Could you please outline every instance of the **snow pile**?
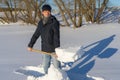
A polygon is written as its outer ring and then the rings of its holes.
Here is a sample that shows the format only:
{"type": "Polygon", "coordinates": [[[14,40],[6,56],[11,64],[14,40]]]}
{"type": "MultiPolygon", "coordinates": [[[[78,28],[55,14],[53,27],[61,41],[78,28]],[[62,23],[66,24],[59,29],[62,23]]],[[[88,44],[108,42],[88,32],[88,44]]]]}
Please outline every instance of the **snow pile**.
{"type": "Polygon", "coordinates": [[[58,70],[55,68],[54,67],[52,64],[48,71],[48,74],[44,75],[46,76],[38,77],[36,78],[32,76],[28,76],[27,80],[69,80],[69,79],[65,71],[61,70],[58,70]]]}
{"type": "MultiPolygon", "coordinates": [[[[36,76],[39,75],[35,73],[35,71],[39,73],[39,74],[43,74],[44,72],[43,71],[43,67],[41,66],[27,66],[24,68],[19,69],[22,71],[22,70],[25,72],[22,72],[22,75],[27,75],[27,80],[72,80],[70,79],[69,78],[66,72],[62,70],[58,70],[55,68],[54,67],[52,64],[48,71],[48,74],[43,76],[44,75],[40,76],[36,76]],[[31,74],[30,72],[31,70],[31,74]]],[[[105,80],[103,78],[90,76],[91,75],[83,75],[76,73],[72,73],[71,77],[73,77],[73,79],[78,80],[78,79],[85,80],[105,80]]]]}
{"type": "Polygon", "coordinates": [[[56,48],[55,51],[58,57],[58,60],[62,62],[73,62],[79,58],[80,58],[81,54],[83,54],[84,50],[83,52],[83,48],[82,45],[79,49],[79,47],[70,47],[65,49],[61,48],[56,48]]]}
{"type": "MultiPolygon", "coordinates": [[[[48,71],[48,74],[44,76],[40,76],[38,77],[32,76],[32,75],[27,77],[27,80],[70,80],[66,72],[62,70],[58,70],[55,68],[54,67],[52,64],[48,71]]],[[[91,75],[85,75],[87,76],[79,74],[75,73],[76,74],[72,74],[72,77],[76,80],[79,79],[84,80],[105,80],[103,78],[90,76],[91,75]],[[76,78],[77,78],[77,79],[76,79],[76,78]]],[[[41,72],[39,73],[43,73],[43,68],[38,66],[38,67],[31,66],[27,66],[27,67],[23,69],[29,70],[32,71],[30,70],[41,72]]]]}

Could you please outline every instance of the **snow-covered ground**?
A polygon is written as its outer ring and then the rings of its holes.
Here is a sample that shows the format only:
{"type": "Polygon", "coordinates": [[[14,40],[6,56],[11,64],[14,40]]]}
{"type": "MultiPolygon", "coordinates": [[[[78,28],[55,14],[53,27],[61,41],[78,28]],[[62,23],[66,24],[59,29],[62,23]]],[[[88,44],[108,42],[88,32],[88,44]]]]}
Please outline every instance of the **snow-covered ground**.
{"type": "MultiPolygon", "coordinates": [[[[54,78],[50,76],[56,76],[56,72],[59,77],[68,77],[72,80],[119,80],[120,70],[120,65],[119,60],[120,56],[119,52],[120,45],[119,40],[120,42],[120,24],[115,23],[111,23],[109,24],[102,24],[98,25],[96,24],[84,25],[80,28],[75,29],[67,27],[61,27],[61,46],[64,50],[65,49],[75,48],[76,50],[82,46],[83,46],[84,54],[81,55],[81,58],[76,61],[77,62],[66,63],[66,65],[68,64],[72,65],[72,68],[67,71],[67,76],[64,71],[58,71],[53,68],[53,65],[48,71],[52,74],[48,74],[48,79],[46,80],[54,80],[54,78]],[[59,74],[64,73],[64,75],[59,76],[61,75],[59,74]]],[[[31,75],[33,75],[39,73],[40,66],[39,66],[42,62],[42,55],[40,54],[29,52],[27,50],[27,45],[36,27],[35,27],[31,25],[26,25],[15,23],[17,24],[3,24],[5,25],[0,24],[0,45],[1,43],[0,52],[1,56],[0,57],[0,80],[44,80],[42,79],[33,77],[26,75],[20,75],[15,73],[15,70],[20,69],[21,67],[26,69],[26,71],[31,71],[31,75]]],[[[40,44],[41,38],[40,40],[39,38],[34,47],[38,49],[40,49],[40,44]]],[[[69,52],[73,52],[71,51],[69,50],[69,52]]],[[[65,80],[63,79],[62,79],[60,80],[65,80]]]]}

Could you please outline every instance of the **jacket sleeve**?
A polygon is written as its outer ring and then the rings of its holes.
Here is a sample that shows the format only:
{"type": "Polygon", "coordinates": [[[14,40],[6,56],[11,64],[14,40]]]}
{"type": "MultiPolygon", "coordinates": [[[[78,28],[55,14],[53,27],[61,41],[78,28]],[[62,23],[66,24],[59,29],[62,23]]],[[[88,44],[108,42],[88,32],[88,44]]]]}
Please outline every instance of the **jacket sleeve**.
{"type": "Polygon", "coordinates": [[[53,26],[54,36],[53,40],[54,38],[54,46],[55,48],[60,47],[60,26],[58,21],[55,21],[54,28],[53,26]]]}
{"type": "Polygon", "coordinates": [[[38,26],[35,31],[28,45],[28,47],[31,47],[32,48],[37,40],[41,34],[40,26],[40,22],[39,21],[38,26]]]}

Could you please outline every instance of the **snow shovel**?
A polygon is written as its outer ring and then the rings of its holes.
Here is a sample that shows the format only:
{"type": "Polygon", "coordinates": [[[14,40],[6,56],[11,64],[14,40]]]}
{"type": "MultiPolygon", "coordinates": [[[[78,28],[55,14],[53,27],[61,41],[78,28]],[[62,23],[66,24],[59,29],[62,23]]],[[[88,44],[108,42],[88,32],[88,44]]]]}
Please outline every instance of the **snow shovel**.
{"type": "Polygon", "coordinates": [[[36,49],[32,49],[32,52],[34,52],[42,54],[46,54],[56,58],[59,57],[55,54],[51,54],[53,53],[46,52],[36,49]]]}

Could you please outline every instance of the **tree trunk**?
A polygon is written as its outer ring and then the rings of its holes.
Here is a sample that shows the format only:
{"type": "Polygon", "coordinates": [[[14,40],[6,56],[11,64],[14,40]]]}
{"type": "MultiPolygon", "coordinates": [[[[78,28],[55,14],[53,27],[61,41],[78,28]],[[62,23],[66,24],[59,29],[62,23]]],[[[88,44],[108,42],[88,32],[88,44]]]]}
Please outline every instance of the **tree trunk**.
{"type": "Polygon", "coordinates": [[[71,26],[70,25],[67,20],[65,16],[64,12],[61,7],[61,6],[57,0],[54,0],[54,1],[59,8],[60,12],[62,16],[62,18],[65,22],[67,26],[71,26]]]}
{"type": "Polygon", "coordinates": [[[76,26],[75,22],[72,18],[72,16],[70,12],[66,7],[63,1],[61,0],[59,0],[62,5],[64,9],[68,15],[70,19],[74,26],[75,28],[76,26]]]}

